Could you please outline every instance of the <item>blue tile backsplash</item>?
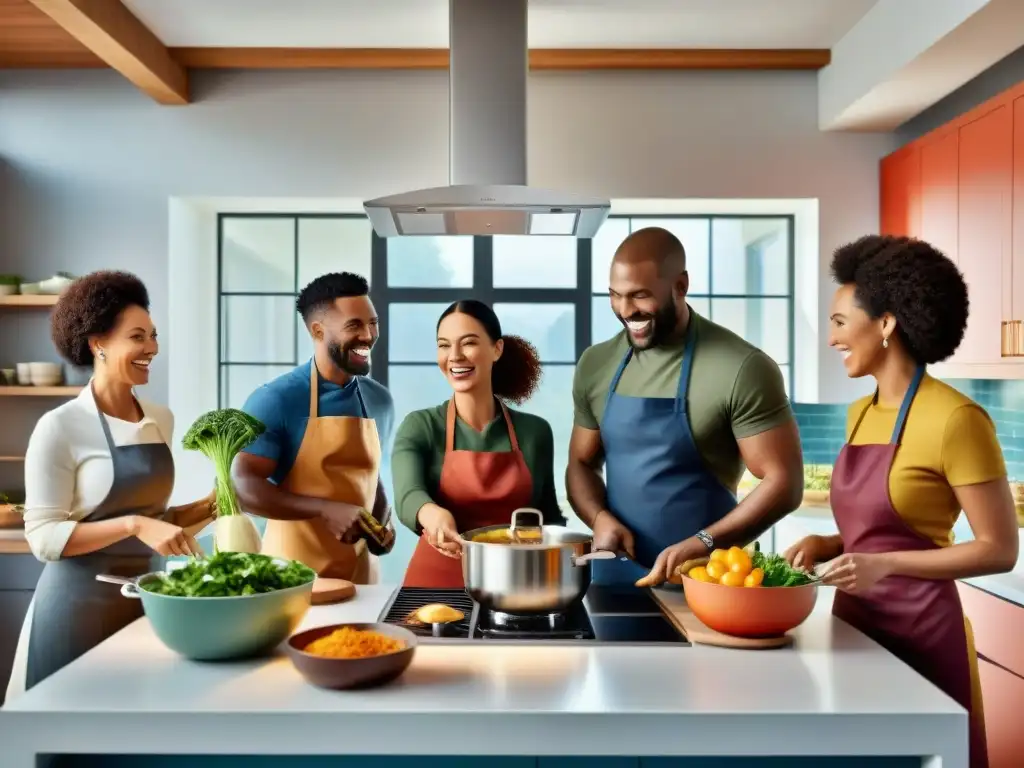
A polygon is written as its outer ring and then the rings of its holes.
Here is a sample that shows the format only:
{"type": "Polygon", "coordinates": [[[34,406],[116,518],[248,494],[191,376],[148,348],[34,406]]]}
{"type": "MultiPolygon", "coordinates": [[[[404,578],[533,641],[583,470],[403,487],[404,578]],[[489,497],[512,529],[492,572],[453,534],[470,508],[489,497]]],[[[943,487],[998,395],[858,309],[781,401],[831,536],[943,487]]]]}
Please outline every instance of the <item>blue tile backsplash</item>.
{"type": "MultiPolygon", "coordinates": [[[[984,407],[995,423],[1011,480],[1024,480],[1024,380],[984,380],[951,379],[945,381],[984,407]]],[[[801,435],[805,462],[811,464],[833,464],[844,442],[847,404],[813,404],[793,403],[801,435]]]]}

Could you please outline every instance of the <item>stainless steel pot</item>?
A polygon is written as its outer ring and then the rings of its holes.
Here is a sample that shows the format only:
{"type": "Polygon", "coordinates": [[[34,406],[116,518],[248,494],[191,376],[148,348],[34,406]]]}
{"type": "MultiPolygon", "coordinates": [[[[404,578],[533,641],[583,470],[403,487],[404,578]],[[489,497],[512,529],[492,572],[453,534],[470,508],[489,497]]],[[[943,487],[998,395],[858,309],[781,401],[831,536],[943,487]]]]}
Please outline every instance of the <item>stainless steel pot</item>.
{"type": "Polygon", "coordinates": [[[612,552],[592,550],[593,539],[589,533],[575,532],[561,526],[545,526],[539,510],[525,508],[514,511],[510,526],[500,525],[474,529],[461,534],[463,572],[466,591],[484,609],[513,614],[556,613],[566,611],[582,600],[591,582],[590,561],[594,559],[613,559],[618,556],[612,552]],[[474,541],[479,535],[506,531],[510,534],[506,542],[474,541]],[[523,525],[520,519],[532,519],[533,525],[523,525]]]}

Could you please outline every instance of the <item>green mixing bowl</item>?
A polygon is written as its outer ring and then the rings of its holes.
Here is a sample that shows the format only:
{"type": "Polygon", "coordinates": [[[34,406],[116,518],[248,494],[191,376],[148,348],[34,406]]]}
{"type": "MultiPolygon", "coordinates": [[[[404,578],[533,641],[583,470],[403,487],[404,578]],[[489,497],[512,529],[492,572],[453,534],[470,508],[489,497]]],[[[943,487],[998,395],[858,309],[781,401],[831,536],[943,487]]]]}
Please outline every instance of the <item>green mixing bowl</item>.
{"type": "Polygon", "coordinates": [[[182,597],[159,594],[139,588],[148,581],[159,578],[160,574],[153,572],[122,584],[121,592],[126,598],[141,599],[145,614],[158,638],[170,649],[191,660],[226,660],[262,655],[273,650],[296,630],[310,608],[313,580],[301,585],[271,592],[240,596],[220,597],[182,597]]]}

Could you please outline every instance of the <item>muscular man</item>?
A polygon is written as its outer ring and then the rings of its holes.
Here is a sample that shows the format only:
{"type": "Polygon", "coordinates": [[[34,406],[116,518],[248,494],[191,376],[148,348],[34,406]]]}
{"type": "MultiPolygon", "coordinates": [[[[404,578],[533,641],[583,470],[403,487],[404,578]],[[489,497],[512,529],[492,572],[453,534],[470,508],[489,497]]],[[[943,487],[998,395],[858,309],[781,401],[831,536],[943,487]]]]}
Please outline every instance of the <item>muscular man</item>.
{"type": "Polygon", "coordinates": [[[689,284],[683,245],[671,232],[654,227],[633,232],[619,247],[611,264],[609,289],[612,309],[625,327],[616,337],[588,348],[577,363],[574,382],[574,422],[566,480],[570,504],[578,516],[594,530],[594,548],[624,552],[631,559],[593,561],[594,584],[656,584],[672,578],[677,566],[717,548],[748,544],[801,503],[803,482],[802,455],[798,432],[778,366],[766,354],[727,329],[695,313],[685,302],[689,284]],[[745,466],[762,482],[737,505],[736,490],[745,466]]]}
{"type": "Polygon", "coordinates": [[[388,444],[394,420],[394,403],[387,389],[368,377],[371,350],[378,336],[378,319],[364,278],[348,273],[333,273],[318,278],[302,289],[296,307],[312,337],[315,352],[311,360],[254,391],[243,408],[267,426],[266,432],[236,458],[232,472],[245,511],[268,518],[262,551],[267,554],[306,563],[322,577],[345,579],[361,585],[377,582],[377,555],[387,553],[393,545],[394,531],[389,525],[390,510],[379,476],[383,444],[388,444]],[[366,536],[360,519],[368,511],[383,527],[379,541],[366,536]]]}

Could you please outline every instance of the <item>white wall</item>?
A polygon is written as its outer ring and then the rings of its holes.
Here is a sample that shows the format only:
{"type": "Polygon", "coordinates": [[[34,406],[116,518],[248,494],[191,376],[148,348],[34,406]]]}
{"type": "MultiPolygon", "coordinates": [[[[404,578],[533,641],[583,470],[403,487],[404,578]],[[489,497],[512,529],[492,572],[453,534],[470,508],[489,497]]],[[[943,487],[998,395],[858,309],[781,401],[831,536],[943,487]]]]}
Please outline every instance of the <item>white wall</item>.
{"type": "MultiPolygon", "coordinates": [[[[448,131],[447,78],[440,72],[204,72],[192,78],[196,103],[186,107],[160,107],[110,71],[6,71],[0,71],[0,271],[17,271],[34,280],[62,269],[78,273],[109,267],[133,270],[149,285],[164,354],[157,361],[146,397],[168,400],[170,367],[190,372],[195,390],[215,391],[215,382],[205,381],[200,361],[215,359],[214,339],[181,334],[169,322],[172,304],[202,318],[216,310],[195,292],[170,295],[168,254],[172,238],[190,241],[198,255],[209,231],[194,221],[175,235],[169,229],[168,203],[171,198],[344,198],[354,200],[447,182],[448,131]]],[[[528,135],[530,184],[601,193],[615,199],[697,199],[773,198],[817,201],[819,266],[836,246],[878,228],[878,160],[896,146],[892,135],[822,133],[817,130],[816,77],[806,72],[540,73],[530,78],[528,135]]],[[[54,359],[44,313],[15,313],[0,325],[0,361],[54,359]]],[[[823,400],[846,401],[862,393],[812,333],[823,324],[827,303],[821,300],[797,329],[819,355],[818,388],[823,400]]],[[[0,404],[4,454],[22,450],[30,428],[52,401],[20,398],[0,404]]],[[[797,273],[797,281],[827,297],[831,292],[825,269],[797,273]]],[[[20,466],[0,467],[0,487],[15,487],[20,466]]],[[[179,434],[188,417],[180,413],[179,434]]]]}
{"type": "MultiPolygon", "coordinates": [[[[170,197],[343,197],[356,199],[447,182],[447,82],[444,72],[203,72],[194,77],[195,104],[165,108],[152,102],[111,71],[1,71],[0,86],[0,267],[37,277],[62,268],[78,273],[109,266],[133,269],[151,286],[157,323],[167,327],[167,202],[170,197]]],[[[841,243],[877,229],[878,194],[877,161],[895,146],[892,135],[823,133],[817,130],[815,75],[807,72],[692,72],[684,73],[549,73],[530,77],[528,130],[530,184],[601,193],[613,198],[798,198],[819,200],[821,259],[841,243]]],[[[819,390],[839,402],[861,393],[831,356],[822,355],[819,390]]],[[[2,354],[17,357],[50,347],[44,330],[35,323],[2,354]]],[[[161,401],[168,395],[166,366],[155,367],[150,396],[161,401]]],[[[830,293],[824,269],[817,276],[822,294],[830,293]]],[[[164,332],[166,346],[177,341],[164,332]]]]}

